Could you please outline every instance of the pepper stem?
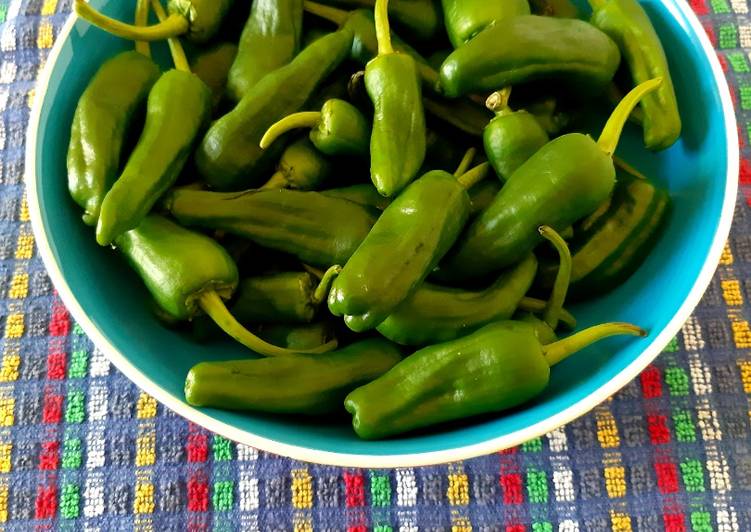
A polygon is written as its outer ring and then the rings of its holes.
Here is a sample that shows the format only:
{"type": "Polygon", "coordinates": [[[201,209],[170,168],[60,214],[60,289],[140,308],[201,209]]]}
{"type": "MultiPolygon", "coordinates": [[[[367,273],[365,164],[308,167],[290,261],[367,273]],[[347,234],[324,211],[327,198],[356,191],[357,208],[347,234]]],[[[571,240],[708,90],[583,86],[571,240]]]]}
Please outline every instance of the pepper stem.
{"type": "MultiPolygon", "coordinates": [[[[190,73],[190,66],[182,46],[178,38],[174,37],[168,38],[168,43],[175,67],[178,70],[190,73]]],[[[152,4],[152,7],[160,22],[164,22],[168,20],[168,18],[159,0],[151,0],[152,4]]]]}
{"type": "Polygon", "coordinates": [[[260,146],[263,150],[267,148],[282,135],[294,129],[301,128],[314,128],[320,123],[322,115],[321,111],[315,111],[311,112],[300,112],[289,115],[283,118],[271,126],[269,128],[263,136],[260,142],[260,146]]]}
{"type": "Polygon", "coordinates": [[[624,160],[614,155],[613,159],[615,166],[621,169],[627,173],[631,176],[637,179],[643,180],[647,180],[647,177],[642,173],[624,160]]]}
{"type": "Polygon", "coordinates": [[[485,101],[485,106],[491,111],[497,115],[502,115],[507,114],[512,111],[509,108],[509,101],[512,89],[511,87],[504,88],[491,94],[485,101]]]}
{"type": "MultiPolygon", "coordinates": [[[[139,27],[143,27],[147,25],[150,7],[149,0],[137,0],[135,16],[135,25],[139,27]]],[[[135,46],[136,51],[147,57],[151,56],[150,46],[148,41],[136,41],[135,46]]]]}
{"type": "MultiPolygon", "coordinates": [[[[549,302],[540,299],[528,297],[523,297],[518,306],[518,310],[539,314],[544,312],[549,302]]],[[[560,314],[560,322],[569,329],[575,329],[577,324],[576,318],[567,310],[563,307],[560,314]]]]}
{"type": "Polygon", "coordinates": [[[394,51],[391,40],[390,25],[388,17],[388,0],[376,0],[374,9],[376,33],[378,45],[378,55],[394,54],[394,51]]]}
{"type": "Polygon", "coordinates": [[[457,180],[461,186],[468,190],[488,176],[490,171],[490,164],[486,161],[471,169],[462,175],[457,180]]]}
{"type": "Polygon", "coordinates": [[[630,114],[643,97],[659,88],[664,80],[661,76],[642,83],[630,91],[619,103],[608,120],[597,142],[599,146],[607,155],[612,156],[619,142],[621,134],[630,114]]]}
{"type": "Polygon", "coordinates": [[[611,336],[622,335],[628,335],[645,337],[648,333],[643,329],[634,325],[626,323],[607,323],[591,327],[568,337],[543,347],[544,356],[551,367],[559,363],[575,353],[596,342],[611,336]]]}
{"type": "Polygon", "coordinates": [[[288,188],[288,182],[283,172],[277,170],[268,181],[258,189],[260,190],[279,189],[283,189],[288,188]]]}
{"type": "Polygon", "coordinates": [[[221,329],[240,343],[258,354],[269,357],[279,357],[303,354],[321,354],[336,349],[338,343],[334,340],[315,348],[304,350],[292,350],[276,346],[267,342],[250,332],[232,316],[221,297],[214,291],[208,291],[199,296],[199,305],[221,329]]]}
{"type": "Polygon", "coordinates": [[[465,153],[456,170],[453,175],[458,178],[465,174],[468,171],[470,166],[476,155],[477,151],[475,148],[469,148],[465,153]]]}
{"type": "Polygon", "coordinates": [[[548,226],[542,226],[538,228],[539,233],[554,246],[559,255],[560,264],[549,300],[543,314],[543,320],[554,330],[557,328],[560,318],[561,311],[569,288],[572,270],[572,260],[570,251],[568,246],[564,239],[552,228],[548,226]]]}
{"type": "Polygon", "coordinates": [[[76,14],[93,25],[116,36],[127,39],[154,42],[186,33],[189,29],[189,22],[184,16],[176,14],[171,15],[163,21],[155,25],[141,27],[125,23],[106,16],[94,9],[84,0],[76,0],[74,7],[76,14]]]}
{"type": "Polygon", "coordinates": [[[304,10],[318,17],[322,18],[340,26],[345,24],[349,15],[346,11],[307,0],[303,1],[304,10]]]}
{"type": "Polygon", "coordinates": [[[312,302],[316,307],[328,298],[328,294],[332,283],[340,273],[342,269],[338,264],[329,268],[322,276],[320,281],[313,294],[312,302]]]}

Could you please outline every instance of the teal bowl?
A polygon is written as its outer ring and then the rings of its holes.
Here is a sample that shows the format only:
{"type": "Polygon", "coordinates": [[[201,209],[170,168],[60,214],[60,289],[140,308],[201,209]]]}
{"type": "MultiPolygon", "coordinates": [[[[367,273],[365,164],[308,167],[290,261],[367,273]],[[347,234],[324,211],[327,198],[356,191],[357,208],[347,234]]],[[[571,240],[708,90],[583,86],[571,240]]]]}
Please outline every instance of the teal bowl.
{"type": "MultiPolygon", "coordinates": [[[[583,327],[606,319],[633,322],[651,331],[645,339],[617,339],[601,342],[554,368],[549,389],[536,402],[507,414],[475,420],[427,433],[372,443],[357,439],[345,418],[330,422],[192,408],[183,399],[183,381],[190,367],[200,361],[243,357],[244,351],[231,343],[205,347],[161,326],[147,310],[147,293],[140,282],[113,251],[96,246],[92,230],[81,223],[79,210],[67,195],[65,157],[75,105],[90,77],[104,60],[130,45],[72,17],[64,26],[39,81],[28,134],[26,165],[29,209],[40,253],[60,296],[84,330],[119,369],[145,391],[182,416],[228,438],[270,452],[312,462],[346,466],[384,467],[425,465],[464,459],[508,448],[548,432],[588,412],[634,378],[659,354],[689,317],[712,278],[729,232],[737,192],[738,146],[735,117],[727,84],[713,49],[695,15],[684,0],[648,0],[643,2],[663,39],[670,62],[685,124],[682,140],[668,150],[655,155],[642,149],[639,129],[628,128],[618,153],[670,189],[674,201],[674,213],[656,249],[630,281],[605,297],[573,308],[583,327]]],[[[132,2],[92,0],[108,14],[124,19],[131,17],[132,2]]]]}

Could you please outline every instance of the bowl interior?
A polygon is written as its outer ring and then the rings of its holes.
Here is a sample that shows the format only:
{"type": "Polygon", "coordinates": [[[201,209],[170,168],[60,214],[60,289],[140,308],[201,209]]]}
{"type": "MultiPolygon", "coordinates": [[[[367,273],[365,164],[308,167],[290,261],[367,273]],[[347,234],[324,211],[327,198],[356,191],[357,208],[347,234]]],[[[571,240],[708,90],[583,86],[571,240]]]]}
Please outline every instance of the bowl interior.
{"type": "MultiPolygon", "coordinates": [[[[88,81],[103,60],[130,46],[79,20],[65,40],[55,62],[48,87],[38,87],[37,98],[43,98],[34,154],[37,198],[30,198],[32,206],[38,201],[43,233],[37,237],[48,242],[54,264],[48,264],[60,292],[75,295],[74,313],[89,332],[109,344],[99,346],[112,353],[111,347],[132,365],[127,373],[146,389],[184,414],[226,434],[259,445],[252,435],[305,449],[365,456],[405,455],[455,449],[510,435],[528,428],[584,400],[619,375],[639,357],[669,323],[691,291],[712,245],[723,208],[729,148],[719,88],[713,77],[711,63],[676,0],[644,2],[666,46],[683,115],[685,133],[673,148],[659,154],[650,154],[642,148],[640,131],[629,125],[618,152],[671,191],[675,203],[671,220],[654,253],[627,283],[604,298],[573,308],[583,327],[607,319],[635,322],[652,331],[648,340],[615,340],[602,342],[556,367],[547,393],[526,408],[499,417],[463,424],[426,434],[374,443],[357,440],[346,419],[333,423],[204,409],[202,419],[182,401],[183,380],[190,366],[202,360],[244,357],[243,350],[229,342],[205,347],[159,325],[146,308],[147,292],[114,251],[97,247],[91,229],[81,223],[79,210],[67,196],[65,158],[74,106],[88,81]]],[[[91,2],[110,15],[126,19],[131,16],[131,3],[99,0],[91,2]]],[[[157,55],[166,62],[166,53],[162,46],[157,55]]],[[[301,449],[297,458],[307,458],[301,449]]]]}

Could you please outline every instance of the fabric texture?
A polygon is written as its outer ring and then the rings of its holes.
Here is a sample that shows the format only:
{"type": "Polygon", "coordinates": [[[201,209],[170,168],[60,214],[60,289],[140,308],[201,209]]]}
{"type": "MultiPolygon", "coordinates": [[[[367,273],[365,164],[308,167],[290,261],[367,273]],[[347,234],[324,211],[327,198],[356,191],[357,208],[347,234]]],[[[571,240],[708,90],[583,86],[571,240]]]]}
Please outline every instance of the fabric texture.
{"type": "Polygon", "coordinates": [[[751,24],[747,0],[691,0],[728,74],[738,111],[743,158],[740,177],[741,188],[733,232],[715,277],[699,308],[661,357],[624,390],[580,419],[544,437],[505,452],[446,466],[389,470],[360,470],[308,465],[232,443],[176,416],[128,381],[92,345],[58,299],[36,251],[24,196],[24,136],[36,77],[70,9],[70,0],[0,0],[0,335],[0,529],[134,530],[391,531],[606,531],[751,531],[751,257],[751,163],[747,146],[751,132],[751,24]]]}

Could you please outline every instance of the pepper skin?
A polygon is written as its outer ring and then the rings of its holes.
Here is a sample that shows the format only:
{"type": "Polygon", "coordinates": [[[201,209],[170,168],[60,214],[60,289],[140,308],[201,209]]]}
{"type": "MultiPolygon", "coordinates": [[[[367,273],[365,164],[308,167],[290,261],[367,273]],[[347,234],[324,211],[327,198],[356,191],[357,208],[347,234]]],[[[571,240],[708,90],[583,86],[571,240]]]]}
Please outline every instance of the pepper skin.
{"type": "Polygon", "coordinates": [[[353,428],[359,437],[368,440],[379,439],[446,422],[491,413],[497,413],[524,404],[541,394],[549,384],[551,367],[589,344],[609,336],[625,334],[643,336],[646,332],[629,324],[605,324],[588,329],[548,345],[542,345],[532,324],[510,321],[491,324],[463,338],[424,348],[407,357],[379,378],[351,392],[345,399],[345,409],[353,415],[353,428]]]}
{"type": "Polygon", "coordinates": [[[620,63],[620,53],[618,47],[606,34],[584,21],[528,15],[508,18],[499,21],[453,52],[442,65],[440,73],[440,86],[447,97],[456,97],[475,92],[491,92],[501,87],[512,86],[539,79],[556,79],[571,85],[581,92],[591,93],[603,90],[612,79],[620,63]]]}
{"type": "Polygon", "coordinates": [[[344,199],[375,210],[382,211],[391,203],[391,199],[381,196],[371,183],[364,183],[349,186],[324,190],[320,191],[321,195],[344,199]]]}
{"type": "Polygon", "coordinates": [[[495,2],[489,2],[485,0],[442,0],[444,22],[450,40],[455,49],[459,47],[470,40],[476,35],[495,22],[505,18],[523,15],[530,15],[530,8],[527,0],[503,0],[495,2]]]}
{"type": "Polygon", "coordinates": [[[530,3],[533,13],[539,15],[563,18],[578,18],[580,14],[579,9],[575,6],[571,0],[530,0],[530,3]]]}
{"type": "Polygon", "coordinates": [[[261,188],[265,189],[284,188],[298,190],[316,190],[330,177],[333,171],[333,165],[328,159],[319,153],[307,138],[302,138],[288,145],[283,153],[277,166],[277,170],[267,182],[261,188]]]}
{"type": "Polygon", "coordinates": [[[682,124],[674,88],[666,56],[660,39],[643,7],[635,0],[588,0],[593,7],[592,24],[611,37],[620,48],[633,80],[636,85],[653,78],[662,77],[664,82],[659,89],[642,100],[641,105],[644,115],[644,143],[649,150],[663,150],[673,145],[680,136],[682,124]]]}
{"type": "Polygon", "coordinates": [[[237,103],[264,76],[289,63],[299,53],[302,36],[303,18],[303,0],[255,0],[252,4],[251,12],[241,35],[238,47],[238,54],[230,70],[227,89],[231,99],[237,103]]]}
{"type": "Polygon", "coordinates": [[[368,234],[376,220],[370,209],[344,199],[329,197],[319,193],[288,190],[255,190],[232,193],[222,193],[179,189],[172,192],[165,200],[164,206],[181,224],[226,231],[253,241],[262,246],[292,254],[306,264],[324,267],[345,263],[368,234]]]}
{"type": "Polygon", "coordinates": [[[126,133],[159,76],[159,69],[151,59],[135,51],[126,51],[115,56],[104,63],[95,74],[79,100],[74,115],[67,155],[68,189],[71,196],[78,205],[84,209],[83,220],[88,225],[95,226],[98,220],[102,201],[117,177],[120,166],[122,148],[126,133]]]}
{"type": "Polygon", "coordinates": [[[355,343],[343,349],[316,356],[300,356],[283,358],[218,362],[203,362],[193,367],[187,375],[185,386],[186,401],[193,406],[256,411],[283,414],[319,415],[336,413],[341,410],[343,398],[353,389],[382,375],[401,360],[400,352],[393,344],[381,339],[371,339],[355,343]]]}
{"type": "Polygon", "coordinates": [[[538,231],[539,226],[548,225],[559,232],[592,213],[611,195],[615,182],[615,170],[612,157],[629,114],[643,96],[659,87],[661,80],[657,79],[642,84],[627,95],[612,114],[597,142],[580,133],[571,133],[554,139],[539,150],[510,177],[491,205],[472,222],[442,265],[440,275],[442,279],[470,279],[500,270],[519,261],[537,246],[542,238],[538,231]]]}
{"type": "Polygon", "coordinates": [[[218,107],[225,95],[229,70],[237,54],[238,47],[232,43],[221,43],[198,54],[191,62],[191,71],[203,81],[210,90],[212,94],[212,101],[214,110],[218,107]]]}
{"type": "MultiPolygon", "coordinates": [[[[289,64],[262,78],[240,101],[232,111],[215,122],[207,132],[196,153],[195,160],[197,168],[208,185],[219,190],[232,190],[260,184],[265,172],[280,154],[276,149],[262,150],[259,144],[262,136],[269,127],[282,118],[301,109],[322,81],[332,73],[346,57],[351,46],[353,36],[351,31],[345,28],[319,39],[304,50],[289,64]]],[[[283,146],[279,142],[274,144],[280,150],[283,146]]]]}
{"type": "Polygon", "coordinates": [[[510,94],[510,88],[492,94],[487,101],[487,107],[497,115],[484,130],[483,139],[486,154],[497,175],[502,181],[506,181],[517,169],[541,148],[549,142],[549,137],[536,118],[531,114],[523,110],[515,112],[508,107],[508,98],[510,94]]]}

